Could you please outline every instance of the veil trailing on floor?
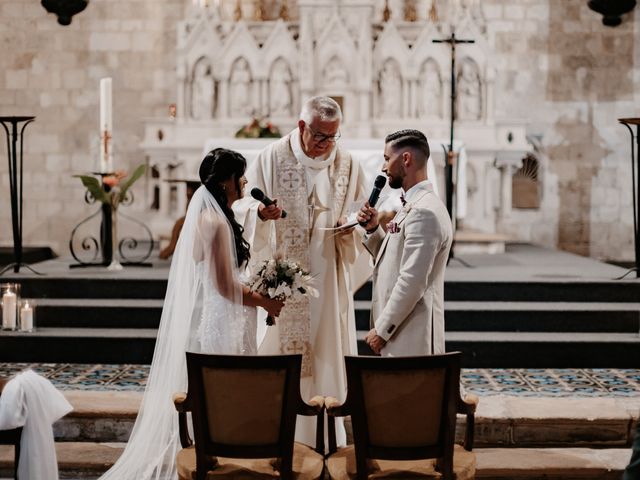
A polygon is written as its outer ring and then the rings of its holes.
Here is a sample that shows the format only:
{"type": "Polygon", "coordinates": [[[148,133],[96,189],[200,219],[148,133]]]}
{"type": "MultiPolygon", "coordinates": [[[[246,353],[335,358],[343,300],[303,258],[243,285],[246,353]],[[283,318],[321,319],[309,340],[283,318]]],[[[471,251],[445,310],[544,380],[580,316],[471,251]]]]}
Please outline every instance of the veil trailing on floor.
{"type": "Polygon", "coordinates": [[[180,446],[179,441],[177,416],[172,399],[173,393],[187,391],[186,351],[209,353],[244,354],[243,331],[242,287],[239,281],[234,239],[231,226],[214,198],[202,185],[193,195],[171,264],[166,294],[150,373],[139,413],[124,453],[112,468],[101,479],[106,480],[173,480],[177,477],[175,463],[176,454],[180,446]]]}

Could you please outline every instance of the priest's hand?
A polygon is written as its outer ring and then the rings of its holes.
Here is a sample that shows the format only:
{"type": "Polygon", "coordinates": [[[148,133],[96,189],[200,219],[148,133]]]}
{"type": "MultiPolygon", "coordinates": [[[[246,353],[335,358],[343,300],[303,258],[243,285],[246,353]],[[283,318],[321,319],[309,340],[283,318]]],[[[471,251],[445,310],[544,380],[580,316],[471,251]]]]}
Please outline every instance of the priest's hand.
{"type": "MultiPolygon", "coordinates": [[[[347,236],[352,234],[355,228],[355,224],[353,226],[345,228],[339,229],[336,234],[338,236],[347,236]]],[[[343,227],[341,226],[346,225],[348,221],[347,217],[341,217],[338,221],[336,226],[339,227],[343,227]]]]}
{"type": "Polygon", "coordinates": [[[378,213],[376,209],[370,206],[367,201],[364,206],[361,208],[356,217],[360,225],[363,226],[367,233],[373,233],[377,228],[379,223],[378,220],[378,213]]]}
{"type": "Polygon", "coordinates": [[[368,333],[365,338],[365,342],[366,342],[375,354],[380,354],[382,349],[387,343],[383,338],[377,335],[375,328],[372,328],[368,333]]]}
{"type": "Polygon", "coordinates": [[[258,217],[263,221],[272,220],[276,220],[281,218],[283,209],[277,206],[277,199],[275,199],[271,205],[267,206],[261,203],[258,204],[258,217]]]}

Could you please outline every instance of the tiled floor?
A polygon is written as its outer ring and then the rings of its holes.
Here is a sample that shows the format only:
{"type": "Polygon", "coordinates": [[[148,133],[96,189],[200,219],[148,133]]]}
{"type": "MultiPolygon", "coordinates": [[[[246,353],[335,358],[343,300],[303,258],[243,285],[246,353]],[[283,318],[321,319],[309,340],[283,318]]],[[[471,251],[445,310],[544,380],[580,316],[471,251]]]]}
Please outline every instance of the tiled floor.
{"type": "MultiPolygon", "coordinates": [[[[539,397],[601,397],[605,396],[624,397],[640,397],[640,369],[464,369],[462,373],[462,383],[467,391],[481,396],[500,395],[539,397]]],[[[65,390],[98,390],[143,391],[149,371],[149,365],[30,364],[20,364],[0,363],[0,376],[9,376],[25,369],[30,368],[50,379],[56,387],[65,390]]]]}

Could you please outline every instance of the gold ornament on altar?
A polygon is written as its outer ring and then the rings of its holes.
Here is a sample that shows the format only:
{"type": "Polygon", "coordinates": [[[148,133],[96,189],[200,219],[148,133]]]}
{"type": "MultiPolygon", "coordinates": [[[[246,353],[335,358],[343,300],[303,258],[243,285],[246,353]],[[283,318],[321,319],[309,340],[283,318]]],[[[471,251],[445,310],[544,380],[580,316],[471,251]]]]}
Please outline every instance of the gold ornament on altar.
{"type": "Polygon", "coordinates": [[[385,0],[384,8],[383,13],[383,22],[388,22],[391,17],[391,11],[389,7],[389,3],[388,0],[385,0]]]}
{"type": "Polygon", "coordinates": [[[241,0],[237,0],[236,2],[236,6],[234,10],[234,20],[236,21],[240,21],[242,18],[243,17],[242,12],[241,0]]]}
{"type": "Polygon", "coordinates": [[[428,17],[431,22],[436,23],[438,22],[438,16],[436,6],[436,0],[432,0],[431,6],[429,11],[428,13],[428,17]]]}
{"type": "Polygon", "coordinates": [[[404,20],[408,22],[413,22],[417,21],[417,11],[416,7],[415,0],[405,0],[404,7],[404,20]]]}
{"type": "Polygon", "coordinates": [[[258,21],[262,21],[266,20],[266,14],[265,9],[264,0],[254,0],[254,20],[258,21]]]}
{"type": "Polygon", "coordinates": [[[279,18],[285,21],[289,21],[290,19],[289,11],[288,7],[287,0],[282,0],[282,4],[281,5],[279,14],[279,18]]]}

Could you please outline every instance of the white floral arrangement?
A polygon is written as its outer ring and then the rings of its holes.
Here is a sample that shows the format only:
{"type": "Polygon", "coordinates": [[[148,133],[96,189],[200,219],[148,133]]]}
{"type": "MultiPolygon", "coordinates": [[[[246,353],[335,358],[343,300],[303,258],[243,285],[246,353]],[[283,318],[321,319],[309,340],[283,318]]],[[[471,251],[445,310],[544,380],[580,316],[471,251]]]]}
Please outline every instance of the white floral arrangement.
{"type": "MultiPolygon", "coordinates": [[[[313,285],[314,281],[313,277],[296,262],[284,259],[280,256],[272,259],[261,262],[256,269],[256,273],[251,276],[247,282],[247,284],[252,291],[273,299],[284,301],[291,299],[295,300],[308,295],[318,298],[319,292],[313,285]]],[[[275,323],[273,317],[267,316],[267,325],[272,325],[275,323]]]]}

